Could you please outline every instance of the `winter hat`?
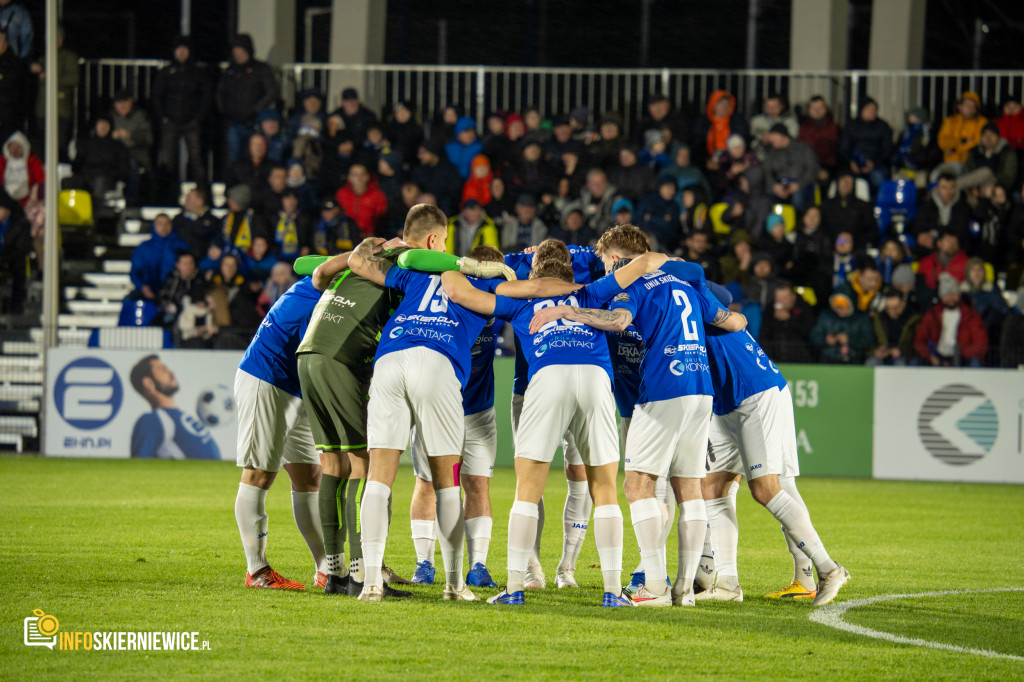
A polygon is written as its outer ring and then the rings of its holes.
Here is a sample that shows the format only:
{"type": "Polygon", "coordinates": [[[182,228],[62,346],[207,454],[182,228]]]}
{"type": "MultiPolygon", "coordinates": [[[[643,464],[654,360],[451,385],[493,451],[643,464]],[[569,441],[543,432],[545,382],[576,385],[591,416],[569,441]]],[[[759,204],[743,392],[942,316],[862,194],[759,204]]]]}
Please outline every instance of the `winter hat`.
{"type": "Polygon", "coordinates": [[[908,111],[908,116],[913,116],[919,119],[923,123],[928,122],[929,116],[927,110],[922,107],[911,107],[908,111]]]}
{"type": "Polygon", "coordinates": [[[247,210],[251,202],[251,196],[252,192],[250,186],[246,184],[241,184],[231,187],[227,192],[227,198],[233,200],[239,207],[241,211],[247,210]]]}
{"type": "Polygon", "coordinates": [[[384,161],[392,170],[397,171],[401,170],[403,162],[403,158],[401,153],[392,149],[388,149],[380,154],[380,160],[384,161]]]}
{"type": "Polygon", "coordinates": [[[744,138],[740,135],[736,134],[732,134],[727,138],[726,143],[726,148],[731,149],[735,147],[746,147],[746,142],[744,138]]]}
{"type": "Polygon", "coordinates": [[[612,216],[623,210],[628,210],[632,216],[635,211],[632,202],[626,198],[620,198],[613,203],[612,210],[612,216]]]}
{"type": "Polygon", "coordinates": [[[273,108],[268,108],[260,111],[257,117],[257,125],[267,120],[274,120],[281,124],[281,116],[277,110],[273,108]]]}
{"type": "Polygon", "coordinates": [[[341,100],[358,100],[359,98],[358,91],[352,87],[348,87],[343,90],[341,96],[341,100]]]}
{"type": "Polygon", "coordinates": [[[998,127],[995,123],[989,122],[982,128],[982,135],[986,132],[992,132],[1001,137],[1001,133],[998,127]]]}
{"type": "Polygon", "coordinates": [[[913,286],[915,281],[915,274],[912,267],[909,263],[904,263],[897,266],[892,273],[891,284],[899,286],[913,286]]]}
{"type": "Polygon", "coordinates": [[[677,187],[677,181],[676,177],[668,173],[663,173],[658,176],[657,181],[657,186],[660,187],[661,185],[670,184],[677,187]]]}
{"type": "Polygon", "coordinates": [[[463,116],[458,119],[455,125],[454,132],[456,136],[467,130],[476,130],[476,123],[474,119],[467,116],[463,116]]]}
{"type": "Polygon", "coordinates": [[[660,129],[650,129],[644,132],[644,146],[647,148],[651,148],[654,144],[664,142],[664,138],[660,129]]]}
{"type": "Polygon", "coordinates": [[[252,38],[249,34],[243,33],[233,38],[230,44],[231,48],[239,47],[245,50],[249,55],[251,59],[254,54],[254,47],[252,38]]]}
{"type": "Polygon", "coordinates": [[[791,137],[788,129],[784,123],[776,123],[769,128],[769,133],[785,135],[787,137],[791,137]]]}
{"type": "Polygon", "coordinates": [[[780,215],[773,213],[768,215],[766,220],[766,224],[765,228],[768,233],[777,225],[782,224],[784,225],[785,223],[784,219],[780,215]]]}
{"type": "Polygon", "coordinates": [[[959,284],[955,278],[948,273],[945,272],[940,275],[938,285],[938,294],[940,298],[949,294],[959,294],[959,284]]]}

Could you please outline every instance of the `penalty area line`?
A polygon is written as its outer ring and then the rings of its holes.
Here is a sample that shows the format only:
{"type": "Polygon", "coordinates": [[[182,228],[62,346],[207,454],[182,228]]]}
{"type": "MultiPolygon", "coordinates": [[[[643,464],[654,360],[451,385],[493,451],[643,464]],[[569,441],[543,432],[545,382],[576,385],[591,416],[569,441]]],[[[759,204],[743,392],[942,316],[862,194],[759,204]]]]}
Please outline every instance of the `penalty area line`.
{"type": "Polygon", "coordinates": [[[876,603],[904,599],[1007,592],[1024,592],[1024,588],[998,588],[992,589],[935,591],[912,594],[899,594],[883,595],[831,604],[813,612],[808,616],[810,621],[847,632],[894,643],[972,654],[993,658],[1000,658],[1024,662],[1024,656],[1009,654],[983,649],[979,649],[908,637],[872,629],[847,622],[844,617],[847,611],[876,603]]]}

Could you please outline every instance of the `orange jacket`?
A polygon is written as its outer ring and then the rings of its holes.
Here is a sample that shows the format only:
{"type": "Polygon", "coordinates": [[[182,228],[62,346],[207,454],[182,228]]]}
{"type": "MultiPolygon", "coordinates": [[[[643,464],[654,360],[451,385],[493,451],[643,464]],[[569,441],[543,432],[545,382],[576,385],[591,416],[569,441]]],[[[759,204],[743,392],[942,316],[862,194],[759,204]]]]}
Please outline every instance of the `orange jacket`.
{"type": "Polygon", "coordinates": [[[982,128],[988,123],[988,119],[980,114],[980,101],[978,95],[972,92],[964,92],[961,98],[974,100],[979,114],[971,119],[966,119],[958,113],[943,120],[938,137],[938,144],[944,155],[944,161],[962,163],[966,160],[970,150],[979,144],[982,128]]]}

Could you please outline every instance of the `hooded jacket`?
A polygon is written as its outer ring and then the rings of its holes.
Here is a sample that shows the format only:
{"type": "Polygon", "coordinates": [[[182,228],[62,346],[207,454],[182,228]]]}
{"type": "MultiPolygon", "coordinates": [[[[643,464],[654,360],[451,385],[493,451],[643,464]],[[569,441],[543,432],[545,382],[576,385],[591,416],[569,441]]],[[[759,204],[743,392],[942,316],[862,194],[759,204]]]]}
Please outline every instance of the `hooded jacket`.
{"type": "Polygon", "coordinates": [[[1013,116],[1004,115],[994,121],[1000,131],[1001,137],[1005,139],[1013,148],[1020,150],[1024,150],[1024,109],[1013,116]]]}
{"type": "MultiPolygon", "coordinates": [[[[982,318],[973,307],[962,302],[959,305],[961,315],[957,331],[957,347],[962,358],[982,360],[987,352],[989,340],[982,318]]],[[[945,306],[940,302],[925,313],[917,330],[914,346],[917,353],[923,358],[930,358],[933,354],[932,348],[938,345],[942,330],[942,314],[945,306]]]]}
{"type": "Polygon", "coordinates": [[[96,134],[94,125],[91,135],[79,139],[77,145],[77,154],[72,165],[74,172],[90,181],[101,176],[120,181],[126,180],[130,171],[130,158],[127,148],[109,135],[101,137],[96,134]]]}
{"type": "Polygon", "coordinates": [[[232,47],[240,47],[249,53],[250,59],[243,64],[231,63],[223,73],[217,87],[216,96],[217,105],[228,124],[253,123],[259,112],[273,106],[277,98],[277,86],[273,72],[266,63],[253,58],[254,52],[251,36],[242,33],[232,41],[232,47]]]}
{"type": "Polygon", "coordinates": [[[158,235],[154,225],[151,229],[151,237],[137,246],[133,252],[131,260],[130,278],[136,290],[141,291],[144,286],[148,286],[154,293],[159,292],[168,276],[174,271],[178,253],[184,251],[190,251],[189,245],[176,235],[172,230],[168,236],[162,237],[158,235]]]}
{"type": "Polygon", "coordinates": [[[475,199],[483,205],[488,204],[491,200],[491,193],[490,184],[494,177],[490,162],[487,157],[481,154],[472,159],[470,176],[463,187],[462,196],[462,200],[475,199]],[[475,173],[478,168],[486,168],[486,175],[478,178],[475,173]]]}
{"type": "Polygon", "coordinates": [[[180,38],[175,41],[174,48],[184,46],[189,48],[189,59],[183,64],[174,59],[171,64],[160,69],[155,79],[153,93],[151,100],[153,112],[158,121],[166,120],[177,125],[183,125],[204,120],[209,110],[211,96],[209,82],[205,70],[195,64],[192,58],[192,48],[187,38],[180,38]]]}
{"type": "Polygon", "coordinates": [[[722,90],[712,92],[705,110],[705,115],[700,118],[694,127],[692,149],[696,158],[692,162],[703,166],[703,162],[717,151],[726,151],[726,141],[730,135],[737,134],[745,139],[749,139],[749,128],[746,121],[735,109],[735,98],[732,94],[722,90]],[[715,105],[721,98],[727,98],[731,104],[727,119],[714,119],[714,111],[715,105]]]}
{"type": "Polygon", "coordinates": [[[988,119],[980,114],[981,108],[980,99],[976,93],[970,92],[963,92],[961,99],[969,99],[975,103],[978,114],[970,119],[965,119],[959,112],[944,119],[938,135],[938,144],[944,155],[944,161],[962,163],[967,159],[968,154],[972,148],[979,144],[982,128],[988,123],[988,119]]]}
{"type": "Polygon", "coordinates": [[[483,146],[478,138],[467,144],[462,144],[457,138],[463,132],[469,130],[476,130],[476,121],[467,115],[458,119],[455,125],[453,140],[445,145],[445,152],[448,158],[456,167],[461,177],[464,181],[469,178],[473,159],[482,152],[483,146]]]}
{"type": "Polygon", "coordinates": [[[39,158],[31,152],[31,146],[26,136],[20,132],[14,132],[3,145],[3,152],[0,158],[0,183],[11,197],[19,202],[20,206],[25,206],[30,196],[32,189],[44,182],[44,171],[43,166],[39,158]],[[13,142],[19,143],[24,151],[21,159],[15,159],[10,151],[10,147],[13,142]]]}

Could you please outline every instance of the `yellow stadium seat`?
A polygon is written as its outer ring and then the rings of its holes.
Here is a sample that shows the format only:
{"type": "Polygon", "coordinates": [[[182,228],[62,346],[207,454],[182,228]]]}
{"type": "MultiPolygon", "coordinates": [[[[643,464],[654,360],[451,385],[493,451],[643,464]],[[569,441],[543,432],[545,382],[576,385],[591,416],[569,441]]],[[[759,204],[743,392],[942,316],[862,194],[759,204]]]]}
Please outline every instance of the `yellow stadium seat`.
{"type": "Polygon", "coordinates": [[[785,204],[777,203],[772,206],[772,212],[782,217],[786,228],[786,232],[792,232],[796,227],[796,213],[794,207],[789,204],[785,204]]]}
{"type": "Polygon", "coordinates": [[[723,216],[729,205],[726,203],[716,203],[711,206],[709,210],[709,215],[713,228],[714,234],[726,235],[730,234],[731,228],[723,220],[723,216]]]}
{"type": "Polygon", "coordinates": [[[93,209],[91,196],[88,191],[71,189],[61,191],[59,195],[58,215],[60,226],[93,226],[93,209]]]}
{"type": "Polygon", "coordinates": [[[817,299],[815,290],[811,287],[798,286],[793,290],[809,305],[813,307],[817,304],[817,299]]]}
{"type": "Polygon", "coordinates": [[[986,262],[984,263],[985,277],[986,282],[995,282],[995,273],[993,265],[990,263],[986,262]]]}

